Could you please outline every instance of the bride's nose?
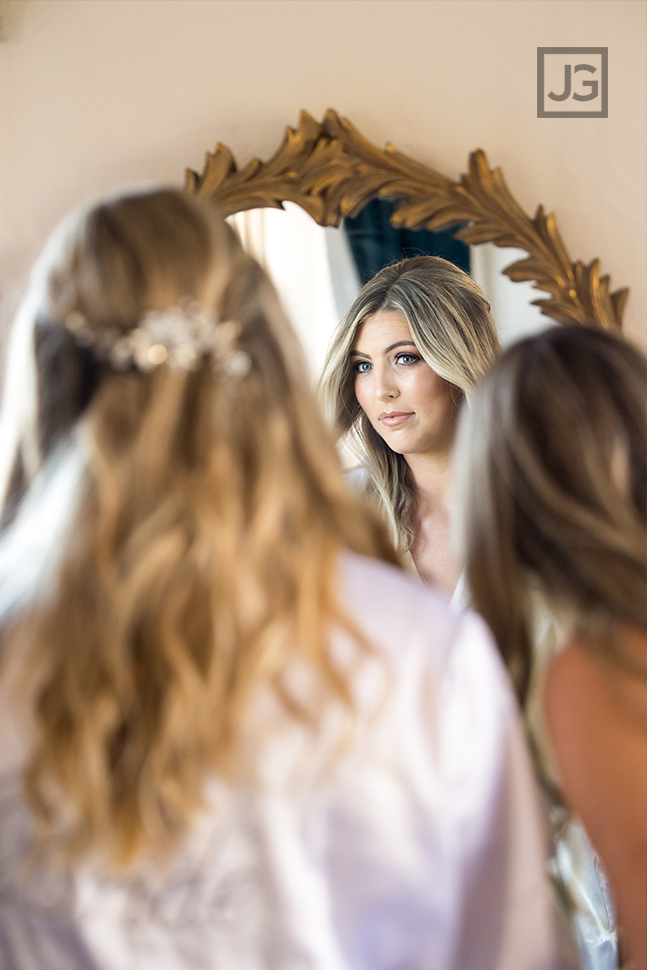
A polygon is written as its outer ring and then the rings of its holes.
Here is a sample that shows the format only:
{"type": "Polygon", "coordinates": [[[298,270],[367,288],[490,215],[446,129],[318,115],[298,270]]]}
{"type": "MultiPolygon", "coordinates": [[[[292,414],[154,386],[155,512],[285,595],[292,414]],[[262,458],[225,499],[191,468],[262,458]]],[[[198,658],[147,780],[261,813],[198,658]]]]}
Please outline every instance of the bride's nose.
{"type": "Polygon", "coordinates": [[[383,401],[396,397],[398,393],[397,387],[393,382],[393,378],[390,376],[390,384],[388,375],[378,378],[378,386],[376,389],[377,397],[383,401]]]}

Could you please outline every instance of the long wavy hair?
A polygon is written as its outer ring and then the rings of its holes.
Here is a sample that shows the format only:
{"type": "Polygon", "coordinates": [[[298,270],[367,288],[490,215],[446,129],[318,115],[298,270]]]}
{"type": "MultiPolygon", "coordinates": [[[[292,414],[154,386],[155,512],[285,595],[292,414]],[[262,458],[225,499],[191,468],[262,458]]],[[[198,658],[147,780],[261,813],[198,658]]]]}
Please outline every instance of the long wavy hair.
{"type": "Polygon", "coordinates": [[[272,689],[290,717],[315,728],[323,704],[338,702],[352,716],[352,693],[330,654],[330,628],[356,631],[337,605],[337,566],[342,549],[395,561],[395,553],[375,515],[347,489],[333,444],[307,385],[307,371],[272,286],[257,262],[244,254],[232,231],[210,207],[176,189],[125,194],[70,216],[54,236],[34,270],[27,295],[17,316],[8,361],[7,395],[2,416],[4,480],[10,521],[0,542],[0,636],[4,673],[19,685],[32,732],[24,773],[25,790],[43,839],[68,860],[95,849],[117,866],[127,866],[143,851],[173,845],[201,806],[206,777],[236,778],[249,769],[239,743],[250,697],[262,685],[272,689]],[[239,325],[238,352],[247,354],[252,366],[245,377],[215,372],[206,357],[194,372],[161,365],[147,374],[132,365],[122,373],[100,359],[63,324],[70,314],[81,314],[95,337],[108,329],[130,332],[147,312],[174,307],[191,298],[239,325]],[[285,678],[289,659],[297,657],[313,672],[317,688],[304,697],[285,678]]]}
{"type": "Polygon", "coordinates": [[[525,699],[533,670],[532,617],[537,595],[566,628],[637,674],[647,678],[647,665],[638,668],[622,645],[623,624],[647,629],[647,470],[647,362],[642,354],[619,336],[588,327],[557,327],[510,347],[476,391],[471,408],[461,417],[456,460],[459,497],[458,540],[466,565],[467,582],[474,606],[490,624],[521,698],[525,699]]]}
{"type": "Polygon", "coordinates": [[[390,525],[392,537],[402,551],[410,550],[414,538],[415,496],[412,477],[405,459],[391,449],[373,427],[359,405],[355,393],[355,375],[352,367],[351,352],[362,327],[368,318],[381,311],[398,311],[406,318],[415,344],[428,366],[453,386],[457,414],[464,399],[498,356],[501,348],[489,305],[477,284],[460,268],[440,257],[420,256],[406,259],[383,269],[363,287],[334,335],[322,373],[321,388],[325,408],[338,434],[348,444],[365,471],[367,492],[376,499],[390,525]]]}

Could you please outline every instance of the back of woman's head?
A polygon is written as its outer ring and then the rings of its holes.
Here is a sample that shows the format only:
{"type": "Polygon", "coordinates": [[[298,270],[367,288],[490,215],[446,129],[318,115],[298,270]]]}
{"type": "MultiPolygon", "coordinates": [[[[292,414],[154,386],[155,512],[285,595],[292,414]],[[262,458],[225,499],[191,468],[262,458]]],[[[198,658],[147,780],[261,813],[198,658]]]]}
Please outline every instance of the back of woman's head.
{"type": "Polygon", "coordinates": [[[185,294],[217,300],[222,296],[228,264],[235,254],[224,226],[206,218],[201,208],[175,191],[156,191],[118,197],[96,206],[71,213],[53,234],[33,270],[28,291],[17,314],[9,346],[0,454],[5,492],[13,473],[15,485],[20,472],[27,483],[32,480],[55,443],[66,436],[104,382],[105,370],[89,349],[79,344],[64,323],[74,314],[86,320],[89,333],[97,338],[104,332],[132,330],[147,311],[172,306],[185,294]]]}
{"type": "MultiPolygon", "coordinates": [[[[338,617],[335,582],[337,557],[343,547],[371,555],[394,556],[372,516],[346,490],[333,446],[317,414],[298,350],[271,284],[256,262],[244,254],[232,231],[207,204],[171,189],[126,194],[70,217],[46,247],[18,316],[9,363],[10,373],[33,374],[33,380],[8,388],[5,414],[7,465],[23,475],[28,491],[4,537],[4,549],[51,514],[64,524],[31,542],[30,556],[48,565],[28,587],[2,599],[5,650],[29,676],[25,691],[36,732],[25,776],[28,796],[47,837],[55,835],[68,856],[94,847],[125,863],[144,848],[174,841],[201,801],[205,773],[230,773],[243,710],[255,684],[270,683],[295,717],[310,720],[317,713],[291,696],[282,678],[290,656],[299,649],[318,671],[322,696],[350,702],[328,654],[328,629],[338,617]],[[26,399],[18,422],[11,404],[26,399]]],[[[17,584],[5,554],[0,546],[0,584],[17,584]]]]}
{"type": "Polygon", "coordinates": [[[592,328],[558,327],[510,347],[478,389],[468,413],[464,414],[458,449],[461,544],[466,557],[467,579],[475,606],[487,618],[512,669],[521,694],[526,690],[531,667],[530,594],[535,593],[576,632],[594,639],[623,624],[647,625],[647,563],[646,503],[647,429],[646,417],[647,367],[643,354],[618,336],[592,328]]]}
{"type": "Polygon", "coordinates": [[[469,393],[498,356],[500,345],[488,303],[478,285],[460,268],[440,257],[420,256],[405,259],[383,269],[364,286],[341,323],[333,339],[324,369],[322,387],[327,407],[341,432],[346,432],[361,418],[361,411],[354,395],[354,376],[350,353],[361,328],[368,318],[381,311],[395,311],[403,314],[407,321],[414,341],[428,365],[438,374],[465,394],[469,393]]]}

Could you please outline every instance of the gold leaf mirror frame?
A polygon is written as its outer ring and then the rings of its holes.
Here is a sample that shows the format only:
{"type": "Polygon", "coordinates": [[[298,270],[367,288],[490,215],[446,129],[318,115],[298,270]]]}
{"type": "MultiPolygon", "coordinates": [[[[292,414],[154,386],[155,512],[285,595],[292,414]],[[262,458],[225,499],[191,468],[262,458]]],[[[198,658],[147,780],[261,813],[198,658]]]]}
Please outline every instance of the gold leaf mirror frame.
{"type": "Polygon", "coordinates": [[[344,216],[354,216],[375,196],[394,200],[393,225],[401,228],[440,230],[459,225],[454,236],[469,244],[489,243],[524,250],[528,255],[502,270],[512,281],[528,281],[550,296],[533,301],[545,315],[560,323],[588,325],[621,330],[623,312],[629,290],[625,288],[611,292],[608,276],[600,274],[600,261],[594,258],[588,265],[570,259],[558,229],[555,216],[539,205],[532,219],[525,213],[508,190],[500,168],[491,169],[481,148],[470,153],[468,170],[456,182],[397,150],[391,143],[382,150],[361,135],[348,120],[329,109],[320,124],[303,110],[296,128],[287,127],[279,148],[267,162],[255,158],[239,170],[230,149],[219,143],[214,153],[207,153],[203,174],[186,169],[186,189],[214,202],[226,216],[247,209],[266,207],[281,208],[285,200],[298,204],[321,226],[338,226],[344,216]]]}

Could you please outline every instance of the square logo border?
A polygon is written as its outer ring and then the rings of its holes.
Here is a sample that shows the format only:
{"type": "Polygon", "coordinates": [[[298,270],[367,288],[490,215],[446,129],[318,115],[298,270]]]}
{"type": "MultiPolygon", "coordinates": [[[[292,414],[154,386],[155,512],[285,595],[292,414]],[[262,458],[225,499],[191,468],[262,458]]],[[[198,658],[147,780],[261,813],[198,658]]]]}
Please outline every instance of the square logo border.
{"type": "Polygon", "coordinates": [[[608,47],[537,47],[537,118],[608,118],[608,47]],[[544,109],[544,58],[546,54],[596,54],[601,56],[601,67],[602,71],[601,86],[601,95],[602,103],[600,111],[548,111],[544,109]]]}

